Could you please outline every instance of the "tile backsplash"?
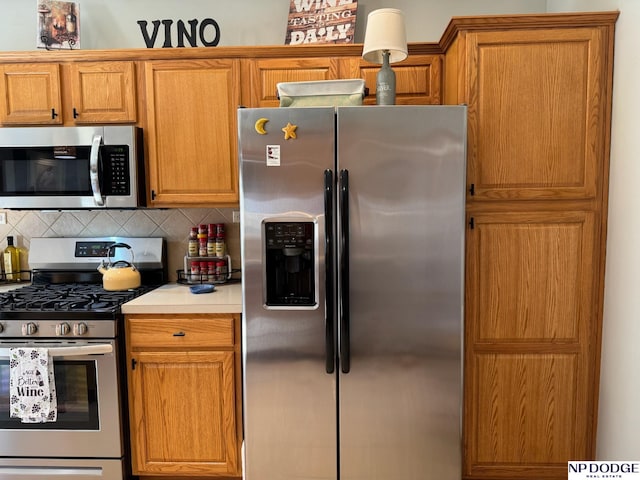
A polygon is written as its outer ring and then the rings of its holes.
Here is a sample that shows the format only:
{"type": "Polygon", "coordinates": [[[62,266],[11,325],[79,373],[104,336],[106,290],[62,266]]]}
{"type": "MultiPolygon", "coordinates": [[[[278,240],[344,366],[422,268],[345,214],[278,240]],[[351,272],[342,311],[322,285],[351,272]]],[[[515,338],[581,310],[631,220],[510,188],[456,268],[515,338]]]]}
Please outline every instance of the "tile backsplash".
{"type": "MultiPolygon", "coordinates": [[[[6,237],[13,234],[16,244],[29,250],[31,237],[70,237],[125,236],[137,237],[148,236],[160,236],[166,239],[167,249],[169,280],[174,282],[177,278],[177,270],[183,268],[183,260],[187,250],[188,235],[191,227],[203,223],[225,223],[227,247],[234,270],[240,268],[240,229],[238,223],[232,223],[234,209],[216,209],[195,208],[191,209],[149,209],[96,211],[92,210],[64,211],[7,211],[7,224],[0,224],[0,248],[4,249],[7,244],[6,237]]],[[[21,258],[22,268],[28,269],[28,258],[21,258]]]]}

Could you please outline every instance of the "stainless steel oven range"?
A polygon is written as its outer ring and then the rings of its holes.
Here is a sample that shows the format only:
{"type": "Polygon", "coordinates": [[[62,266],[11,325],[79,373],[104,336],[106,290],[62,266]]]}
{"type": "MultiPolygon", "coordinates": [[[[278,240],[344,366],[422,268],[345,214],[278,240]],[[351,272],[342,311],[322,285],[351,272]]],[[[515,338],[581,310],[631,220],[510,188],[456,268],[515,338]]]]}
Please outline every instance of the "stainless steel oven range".
{"type": "MultiPolygon", "coordinates": [[[[122,304],[166,282],[166,262],[165,243],[162,238],[133,238],[109,237],[105,238],[32,238],[29,263],[32,271],[32,284],[0,293],[0,480],[41,480],[55,478],[70,480],[122,480],[131,476],[128,455],[126,397],[126,383],[124,368],[124,342],[120,335],[123,330],[122,304]],[[53,362],[57,403],[57,420],[45,423],[24,423],[18,418],[10,418],[10,376],[9,353],[12,347],[46,348],[53,362]],[[113,243],[125,243],[130,246],[142,279],[141,287],[120,291],[103,290],[101,275],[96,269],[113,243]]],[[[130,252],[114,253],[111,259],[116,262],[120,254],[126,261],[130,252]]]]}

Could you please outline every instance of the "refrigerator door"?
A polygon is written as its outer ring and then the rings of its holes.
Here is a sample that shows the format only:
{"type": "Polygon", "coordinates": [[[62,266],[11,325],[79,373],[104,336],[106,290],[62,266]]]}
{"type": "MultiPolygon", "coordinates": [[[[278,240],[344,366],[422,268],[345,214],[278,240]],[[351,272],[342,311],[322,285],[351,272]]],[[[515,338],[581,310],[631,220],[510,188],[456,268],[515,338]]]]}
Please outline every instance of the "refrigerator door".
{"type": "Polygon", "coordinates": [[[333,108],[238,109],[241,187],[243,302],[243,331],[245,478],[249,480],[272,479],[335,479],[337,474],[337,410],[335,372],[327,373],[327,347],[333,347],[333,339],[327,343],[325,317],[331,319],[332,309],[325,309],[325,229],[334,227],[325,223],[325,177],[327,169],[331,177],[335,158],[335,113],[333,108]]]}
{"type": "Polygon", "coordinates": [[[339,236],[348,232],[349,259],[340,254],[339,262],[347,262],[350,276],[340,282],[338,295],[348,294],[349,318],[340,320],[342,366],[346,354],[350,354],[348,374],[339,369],[340,480],[422,480],[426,479],[457,480],[461,477],[461,432],[463,273],[466,120],[466,107],[425,106],[379,107],[338,107],[337,124],[338,171],[348,171],[348,226],[339,226],[339,236]],[[344,344],[347,332],[350,340],[348,351],[344,344]]]}

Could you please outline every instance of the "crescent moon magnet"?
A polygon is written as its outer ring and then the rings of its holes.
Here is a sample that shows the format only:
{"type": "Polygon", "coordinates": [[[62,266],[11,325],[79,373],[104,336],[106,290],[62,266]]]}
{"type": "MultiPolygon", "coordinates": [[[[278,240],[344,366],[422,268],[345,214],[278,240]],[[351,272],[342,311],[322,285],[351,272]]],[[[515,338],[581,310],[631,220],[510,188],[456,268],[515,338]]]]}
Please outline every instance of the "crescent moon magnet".
{"type": "Polygon", "coordinates": [[[267,132],[265,128],[265,124],[270,120],[266,118],[259,118],[255,123],[254,127],[256,132],[261,135],[265,135],[267,132]]]}

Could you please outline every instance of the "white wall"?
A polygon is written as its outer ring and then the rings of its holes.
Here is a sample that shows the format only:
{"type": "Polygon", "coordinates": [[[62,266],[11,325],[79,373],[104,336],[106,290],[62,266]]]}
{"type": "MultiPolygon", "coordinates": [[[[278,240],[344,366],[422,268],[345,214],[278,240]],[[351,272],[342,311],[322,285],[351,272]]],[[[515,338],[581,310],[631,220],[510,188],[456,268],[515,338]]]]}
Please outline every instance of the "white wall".
{"type": "MultiPolygon", "coordinates": [[[[80,6],[81,49],[146,48],[137,20],[169,20],[173,21],[212,18],[217,22],[220,28],[221,36],[219,45],[283,45],[285,36],[290,0],[227,0],[223,1],[199,0],[75,0],[80,6]]],[[[408,41],[438,41],[451,16],[485,14],[545,12],[546,0],[459,0],[444,2],[440,0],[359,0],[355,42],[363,42],[366,17],[369,12],[378,8],[393,7],[402,9],[406,15],[408,41]]],[[[37,24],[37,0],[0,0],[0,50],[32,50],[36,48],[37,24]]],[[[154,46],[160,48],[164,40],[164,35],[158,37],[154,46]]]]}
{"type": "Polygon", "coordinates": [[[640,282],[637,275],[640,270],[640,160],[640,136],[637,129],[640,124],[640,51],[637,46],[640,42],[640,2],[636,0],[548,0],[548,11],[620,10],[620,15],[616,27],[613,103],[611,165],[604,317],[597,454],[600,460],[640,460],[640,347],[640,282]]]}

